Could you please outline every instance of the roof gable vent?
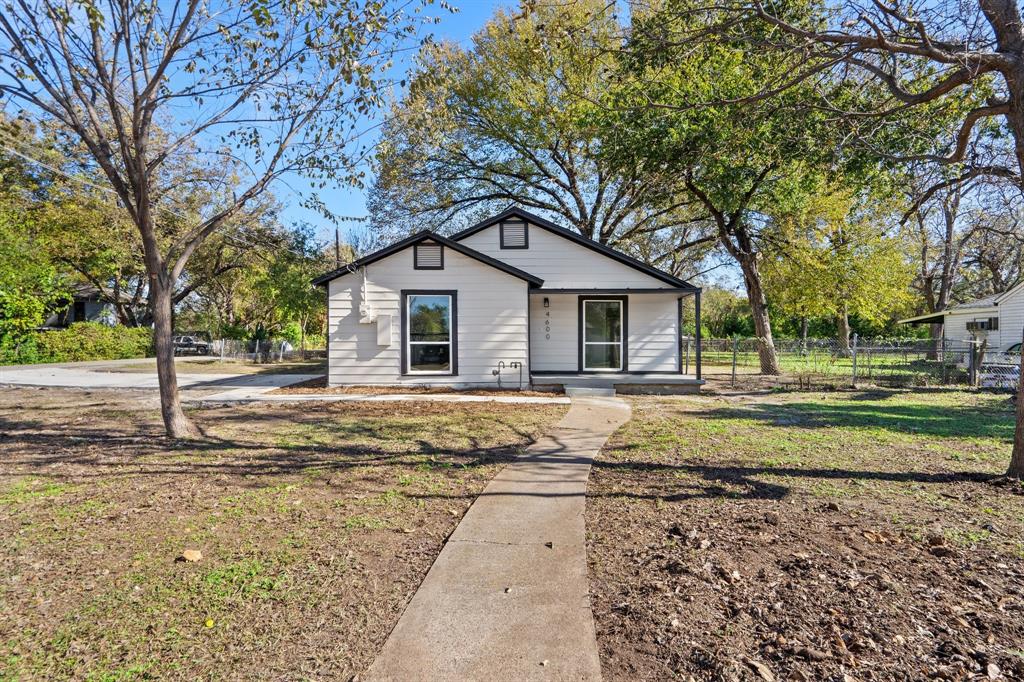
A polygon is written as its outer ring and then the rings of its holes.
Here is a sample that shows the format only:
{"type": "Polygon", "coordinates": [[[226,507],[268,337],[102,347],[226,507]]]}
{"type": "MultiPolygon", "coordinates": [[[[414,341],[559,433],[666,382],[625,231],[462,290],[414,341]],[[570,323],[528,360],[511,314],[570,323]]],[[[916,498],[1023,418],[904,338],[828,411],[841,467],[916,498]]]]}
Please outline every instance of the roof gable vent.
{"type": "Polygon", "coordinates": [[[423,270],[439,270],[444,269],[444,261],[443,246],[435,242],[423,242],[418,244],[414,245],[414,269],[423,270]]]}
{"type": "Polygon", "coordinates": [[[500,249],[524,249],[528,248],[528,231],[527,222],[520,220],[510,220],[501,222],[499,227],[500,233],[500,249]]]}

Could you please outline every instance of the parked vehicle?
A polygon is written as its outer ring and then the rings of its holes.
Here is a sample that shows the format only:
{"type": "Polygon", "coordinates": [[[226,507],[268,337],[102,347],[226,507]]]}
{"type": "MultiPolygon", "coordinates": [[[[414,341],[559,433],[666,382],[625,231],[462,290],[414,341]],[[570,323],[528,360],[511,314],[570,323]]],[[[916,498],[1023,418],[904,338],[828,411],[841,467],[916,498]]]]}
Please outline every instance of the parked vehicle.
{"type": "Polygon", "coordinates": [[[174,355],[208,355],[210,348],[209,342],[201,338],[190,335],[182,335],[173,337],[174,351],[174,355]]]}
{"type": "Polygon", "coordinates": [[[993,388],[1016,389],[1020,378],[1021,343],[1017,342],[1001,352],[987,353],[981,364],[979,382],[982,387],[993,388]]]}

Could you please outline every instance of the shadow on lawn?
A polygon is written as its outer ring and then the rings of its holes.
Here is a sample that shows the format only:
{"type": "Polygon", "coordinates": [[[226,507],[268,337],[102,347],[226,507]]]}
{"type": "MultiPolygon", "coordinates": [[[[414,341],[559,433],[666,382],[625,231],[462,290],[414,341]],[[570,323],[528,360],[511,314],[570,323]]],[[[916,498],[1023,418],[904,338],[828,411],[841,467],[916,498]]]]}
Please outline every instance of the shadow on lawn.
{"type": "MultiPolygon", "coordinates": [[[[292,415],[221,415],[198,422],[207,435],[198,440],[167,442],[156,427],[132,427],[117,433],[103,428],[80,425],[59,431],[41,431],[38,421],[9,419],[0,415],[0,449],[6,451],[4,462],[8,469],[24,468],[13,475],[47,477],[74,480],[144,475],[164,476],[225,475],[254,477],[333,472],[362,467],[424,465],[424,454],[438,458],[429,466],[473,468],[511,460],[532,437],[509,420],[488,419],[515,434],[521,443],[512,445],[483,446],[477,437],[468,437],[464,446],[457,447],[423,438],[423,424],[363,421],[349,423],[320,421],[315,414],[297,422],[292,415]],[[293,433],[268,431],[263,439],[209,435],[218,423],[277,419],[291,427],[317,427],[316,439],[312,442],[293,433]],[[351,442],[355,440],[375,441],[375,444],[351,442]]],[[[262,484],[254,480],[254,488],[262,484]]]]}
{"type": "Polygon", "coordinates": [[[755,477],[767,475],[776,478],[809,479],[846,481],[850,480],[932,484],[983,483],[999,476],[977,472],[950,472],[932,473],[912,471],[893,472],[843,469],[779,467],[760,467],[729,465],[719,466],[704,464],[660,464],[625,461],[597,461],[594,466],[603,470],[645,475],[641,482],[648,488],[641,493],[617,492],[612,496],[646,499],[661,499],[665,501],[678,501],[697,498],[762,499],[779,500],[789,495],[790,487],[779,483],[761,480],[755,477]],[[699,479],[707,484],[687,480],[692,477],[699,479]]]}
{"type": "MultiPolygon", "coordinates": [[[[791,494],[792,488],[779,482],[762,480],[758,476],[766,476],[799,479],[877,481],[887,482],[932,484],[983,483],[999,477],[994,474],[967,472],[928,473],[922,472],[891,472],[833,469],[769,468],[741,466],[718,466],[703,464],[657,464],[642,462],[597,460],[592,464],[599,474],[603,471],[626,476],[614,491],[596,492],[591,487],[585,495],[589,498],[603,497],[676,502],[696,499],[781,500],[791,494]]],[[[554,491],[535,491],[527,493],[485,492],[480,496],[577,497],[584,494],[556,492],[565,482],[555,476],[551,481],[554,491]]],[[[550,461],[554,467],[566,463],[566,459],[552,458],[548,460],[541,456],[530,459],[536,462],[550,461]]],[[[443,494],[415,494],[413,498],[446,498],[452,496],[443,494]]],[[[534,475],[529,481],[539,483],[534,475]]]]}
{"type": "Polygon", "coordinates": [[[754,404],[742,407],[719,408],[701,412],[699,418],[717,420],[758,420],[768,425],[784,428],[817,429],[825,428],[880,429],[896,433],[943,437],[1012,439],[1014,426],[1011,410],[982,406],[879,404],[878,391],[868,398],[828,402],[796,402],[776,404],[754,404]]]}

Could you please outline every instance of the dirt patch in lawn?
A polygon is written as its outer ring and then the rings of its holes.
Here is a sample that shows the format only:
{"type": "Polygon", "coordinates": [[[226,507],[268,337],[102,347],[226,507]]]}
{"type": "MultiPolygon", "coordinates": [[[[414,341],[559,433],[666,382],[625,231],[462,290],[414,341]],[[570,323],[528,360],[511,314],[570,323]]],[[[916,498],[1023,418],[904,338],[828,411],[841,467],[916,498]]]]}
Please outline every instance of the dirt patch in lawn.
{"type": "Polygon", "coordinates": [[[293,384],[270,391],[269,394],[328,395],[354,394],[365,395],[420,394],[453,394],[483,396],[501,396],[552,397],[561,393],[506,389],[461,389],[457,388],[412,386],[406,387],[364,385],[360,386],[344,386],[328,387],[326,376],[293,384]]]}
{"type": "Polygon", "coordinates": [[[634,400],[634,419],[611,438],[590,476],[587,512],[589,570],[604,673],[608,679],[823,680],[1019,679],[1024,676],[1024,496],[1020,486],[998,486],[990,482],[1006,469],[1013,423],[1006,397],[973,393],[876,391],[839,394],[797,393],[746,399],[741,396],[634,400]]]}
{"type": "Polygon", "coordinates": [[[513,455],[565,413],[564,405],[415,404],[263,404],[190,410],[206,439],[171,444],[162,438],[158,412],[138,409],[143,392],[18,388],[0,393],[0,679],[348,679],[368,666],[451,531],[488,480],[513,455]],[[176,560],[188,550],[202,552],[199,561],[176,560]]]}

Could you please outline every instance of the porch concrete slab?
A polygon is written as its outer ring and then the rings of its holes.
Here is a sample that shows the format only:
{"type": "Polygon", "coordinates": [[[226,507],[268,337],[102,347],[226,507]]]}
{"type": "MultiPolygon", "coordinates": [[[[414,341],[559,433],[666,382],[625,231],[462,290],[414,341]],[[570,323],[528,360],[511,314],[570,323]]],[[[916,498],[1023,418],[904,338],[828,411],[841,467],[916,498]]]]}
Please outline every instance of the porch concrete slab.
{"type": "Polygon", "coordinates": [[[616,390],[613,388],[606,388],[584,387],[568,385],[564,385],[564,391],[567,396],[574,397],[611,397],[616,395],[616,390]]]}
{"type": "Polygon", "coordinates": [[[363,680],[598,680],[601,674],[587,576],[584,515],[586,484],[593,459],[610,434],[630,418],[629,405],[616,398],[574,397],[570,410],[556,427],[498,474],[475,501],[449,539],[363,680]]]}
{"type": "Polygon", "coordinates": [[[260,390],[239,389],[210,395],[194,396],[183,399],[188,402],[212,403],[231,402],[390,402],[423,401],[466,403],[471,402],[491,402],[511,404],[569,404],[569,397],[555,396],[550,397],[536,396],[500,395],[491,396],[485,395],[435,394],[427,393],[383,394],[272,394],[267,392],[272,389],[260,390]]]}

